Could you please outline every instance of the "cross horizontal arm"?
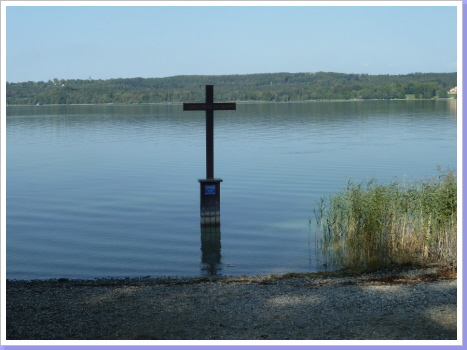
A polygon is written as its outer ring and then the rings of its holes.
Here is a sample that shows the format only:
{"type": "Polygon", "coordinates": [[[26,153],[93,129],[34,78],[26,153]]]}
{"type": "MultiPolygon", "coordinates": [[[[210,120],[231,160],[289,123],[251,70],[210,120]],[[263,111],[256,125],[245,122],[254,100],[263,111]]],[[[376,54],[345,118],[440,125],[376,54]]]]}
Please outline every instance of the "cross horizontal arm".
{"type": "Polygon", "coordinates": [[[183,103],[183,110],[186,111],[198,111],[205,110],[203,111],[216,110],[236,110],[236,103],[187,103],[183,103]]]}

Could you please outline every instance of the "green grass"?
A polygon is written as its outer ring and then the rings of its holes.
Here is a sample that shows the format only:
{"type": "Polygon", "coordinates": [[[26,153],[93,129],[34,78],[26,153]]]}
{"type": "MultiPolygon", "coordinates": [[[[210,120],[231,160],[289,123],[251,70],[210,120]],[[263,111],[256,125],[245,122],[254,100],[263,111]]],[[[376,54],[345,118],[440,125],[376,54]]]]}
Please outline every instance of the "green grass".
{"type": "Polygon", "coordinates": [[[346,189],[341,193],[322,198],[315,212],[317,226],[316,245],[319,259],[327,264],[343,268],[358,269],[378,269],[396,265],[418,264],[424,265],[434,263],[444,266],[457,267],[457,177],[453,171],[443,171],[437,176],[427,180],[420,180],[409,183],[398,183],[394,181],[388,184],[380,184],[374,179],[366,184],[349,182],[346,189]]]}

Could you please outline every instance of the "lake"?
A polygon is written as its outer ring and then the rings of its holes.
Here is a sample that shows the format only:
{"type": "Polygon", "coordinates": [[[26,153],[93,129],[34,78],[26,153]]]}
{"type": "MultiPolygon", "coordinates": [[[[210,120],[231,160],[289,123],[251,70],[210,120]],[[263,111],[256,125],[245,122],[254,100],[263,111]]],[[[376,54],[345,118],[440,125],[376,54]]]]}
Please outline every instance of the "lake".
{"type": "Polygon", "coordinates": [[[315,255],[313,211],[321,197],[344,190],[348,181],[368,181],[376,177],[381,183],[393,180],[406,181],[438,175],[437,168],[457,170],[457,123],[456,100],[429,100],[425,101],[360,101],[281,103],[238,103],[236,111],[215,111],[215,177],[221,178],[221,227],[210,233],[200,229],[199,179],[205,178],[205,112],[183,112],[179,105],[8,106],[6,120],[6,270],[8,279],[78,278],[163,276],[254,275],[320,271],[324,268],[315,255]]]}

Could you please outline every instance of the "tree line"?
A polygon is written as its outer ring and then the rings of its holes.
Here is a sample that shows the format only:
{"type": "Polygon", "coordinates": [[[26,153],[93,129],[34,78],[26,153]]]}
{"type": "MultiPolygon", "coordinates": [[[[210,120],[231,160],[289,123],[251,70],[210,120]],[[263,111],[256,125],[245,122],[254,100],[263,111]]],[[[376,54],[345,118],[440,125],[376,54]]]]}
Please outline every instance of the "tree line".
{"type": "Polygon", "coordinates": [[[314,73],[275,73],[236,75],[221,75],[213,76],[201,75],[177,76],[162,78],[124,78],[103,80],[83,79],[53,79],[48,81],[12,83],[6,82],[6,104],[11,105],[63,104],[103,104],[107,103],[124,104],[198,102],[204,101],[205,85],[215,85],[215,101],[273,101],[280,102],[287,101],[369,99],[400,99],[413,98],[420,99],[447,98],[449,89],[457,86],[457,73],[414,73],[403,75],[384,75],[350,74],[327,72],[318,72],[314,73]]]}

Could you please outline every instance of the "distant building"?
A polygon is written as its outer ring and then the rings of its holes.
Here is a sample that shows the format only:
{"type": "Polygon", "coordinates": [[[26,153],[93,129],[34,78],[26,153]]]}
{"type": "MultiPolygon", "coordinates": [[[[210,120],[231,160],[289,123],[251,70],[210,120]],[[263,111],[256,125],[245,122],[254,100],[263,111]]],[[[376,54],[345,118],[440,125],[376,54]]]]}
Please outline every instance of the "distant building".
{"type": "Polygon", "coordinates": [[[448,93],[451,94],[457,94],[457,87],[453,87],[455,88],[450,89],[448,93]]]}

